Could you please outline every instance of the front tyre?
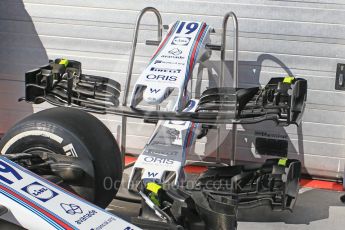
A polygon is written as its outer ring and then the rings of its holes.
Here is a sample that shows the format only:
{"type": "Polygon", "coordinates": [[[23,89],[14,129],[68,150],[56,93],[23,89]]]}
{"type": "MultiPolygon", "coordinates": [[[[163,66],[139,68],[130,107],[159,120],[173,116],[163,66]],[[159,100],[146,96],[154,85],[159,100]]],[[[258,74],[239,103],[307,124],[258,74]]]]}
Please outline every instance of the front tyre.
{"type": "MultiPolygon", "coordinates": [[[[61,163],[69,161],[76,161],[83,173],[79,175],[77,180],[73,180],[73,174],[66,172],[58,172],[65,178],[60,185],[72,191],[91,202],[101,207],[105,208],[112,200],[116,194],[121,183],[123,167],[119,148],[112,134],[109,130],[103,123],[93,116],[85,112],[76,109],[61,107],[46,110],[30,115],[11,128],[0,141],[0,150],[1,154],[21,153],[33,153],[42,152],[52,156],[57,163],[61,163]]],[[[41,176],[48,178],[54,175],[54,169],[50,172],[43,168],[33,171],[41,176]]]]}

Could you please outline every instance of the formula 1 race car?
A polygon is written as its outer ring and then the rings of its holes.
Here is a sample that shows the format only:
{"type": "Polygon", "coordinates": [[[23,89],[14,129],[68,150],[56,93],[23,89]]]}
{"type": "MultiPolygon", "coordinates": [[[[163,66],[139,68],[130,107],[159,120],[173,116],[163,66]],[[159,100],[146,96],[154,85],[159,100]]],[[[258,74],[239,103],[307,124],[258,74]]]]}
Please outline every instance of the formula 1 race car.
{"type": "Polygon", "coordinates": [[[142,10],[137,20],[125,88],[121,96],[121,84],[111,79],[83,74],[80,62],[61,58],[51,61],[46,65],[26,73],[25,78],[26,91],[24,100],[30,103],[38,104],[46,101],[58,107],[40,112],[28,117],[11,129],[0,142],[1,154],[21,153],[25,155],[12,158],[15,162],[43,177],[83,197],[104,209],[116,194],[119,186],[104,186],[105,178],[116,185],[120,184],[125,150],[127,117],[144,119],[144,122],[156,123],[156,129],[134,165],[129,179],[128,190],[139,195],[142,200],[141,215],[131,221],[136,225],[146,229],[237,229],[236,217],[238,208],[252,207],[258,205],[267,205],[276,210],[292,210],[298,194],[301,163],[297,160],[285,158],[276,158],[267,160],[262,164],[236,165],[233,158],[230,164],[213,164],[195,180],[192,186],[187,186],[184,170],[186,163],[186,156],[191,150],[197,139],[206,136],[209,129],[216,129],[223,124],[231,124],[233,141],[231,157],[236,152],[236,124],[250,124],[271,120],[282,126],[301,123],[307,96],[307,81],[301,78],[288,77],[272,78],[264,87],[238,88],[238,28],[236,15],[231,12],[224,16],[221,46],[211,43],[210,34],[215,31],[205,22],[178,21],[170,25],[164,38],[161,37],[163,28],[160,13],[154,8],[149,7],[142,10]],[[146,12],[153,12],[158,18],[158,39],[154,41],[146,41],[147,45],[154,45],[158,46],[147,67],[138,78],[133,88],[129,106],[127,106],[139,28],[142,17],[146,12]],[[199,97],[193,98],[190,88],[193,69],[196,64],[205,62],[211,57],[212,51],[221,51],[220,70],[218,74],[218,86],[206,89],[199,97]],[[234,46],[233,87],[224,87],[227,20],[233,18],[234,26],[234,46]],[[109,130],[98,120],[84,111],[102,114],[122,115],[121,152],[109,130]]]}

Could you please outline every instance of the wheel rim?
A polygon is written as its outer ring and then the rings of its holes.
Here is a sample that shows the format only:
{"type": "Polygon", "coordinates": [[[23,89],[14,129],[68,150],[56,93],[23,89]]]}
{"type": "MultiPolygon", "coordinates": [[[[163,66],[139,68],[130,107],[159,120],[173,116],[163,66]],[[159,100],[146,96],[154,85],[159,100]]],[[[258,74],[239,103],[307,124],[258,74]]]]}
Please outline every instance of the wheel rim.
{"type": "MultiPolygon", "coordinates": [[[[28,169],[34,173],[50,181],[67,190],[92,202],[94,201],[94,188],[89,182],[93,180],[93,178],[84,177],[78,180],[70,181],[66,181],[50,169],[50,164],[53,163],[57,164],[60,163],[58,159],[50,157],[56,155],[61,156],[57,158],[65,159],[62,161],[67,163],[73,161],[79,162],[81,166],[82,163],[87,161],[87,159],[81,159],[73,157],[67,156],[51,149],[46,147],[40,146],[31,146],[19,152],[25,153],[32,154],[39,157],[42,162],[41,164],[48,167],[36,168],[32,170],[32,168],[28,167],[20,163],[19,164],[28,169]],[[44,155],[48,155],[48,158],[44,157],[44,155]],[[69,160],[66,162],[67,157],[69,160]]],[[[85,172],[85,175],[94,175],[94,168],[91,173],[89,169],[89,171],[85,172]]],[[[83,168],[82,166],[78,168],[83,168]]]]}

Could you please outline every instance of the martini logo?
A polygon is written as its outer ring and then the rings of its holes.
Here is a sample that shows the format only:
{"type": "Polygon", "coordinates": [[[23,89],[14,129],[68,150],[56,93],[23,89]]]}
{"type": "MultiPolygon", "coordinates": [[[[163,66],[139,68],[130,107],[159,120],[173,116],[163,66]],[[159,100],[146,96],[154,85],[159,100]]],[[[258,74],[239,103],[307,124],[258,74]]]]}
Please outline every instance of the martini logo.
{"type": "Polygon", "coordinates": [[[182,51],[180,49],[176,48],[175,48],[171,50],[167,53],[174,55],[174,56],[178,56],[182,54],[182,51]]]}
{"type": "Polygon", "coordinates": [[[188,45],[191,39],[192,38],[186,37],[182,37],[176,36],[173,40],[171,44],[173,45],[186,46],[188,45]]]}
{"type": "Polygon", "coordinates": [[[58,195],[55,191],[53,191],[45,186],[41,184],[38,182],[34,182],[22,188],[22,190],[34,197],[44,202],[45,202],[53,198],[58,195]]]}

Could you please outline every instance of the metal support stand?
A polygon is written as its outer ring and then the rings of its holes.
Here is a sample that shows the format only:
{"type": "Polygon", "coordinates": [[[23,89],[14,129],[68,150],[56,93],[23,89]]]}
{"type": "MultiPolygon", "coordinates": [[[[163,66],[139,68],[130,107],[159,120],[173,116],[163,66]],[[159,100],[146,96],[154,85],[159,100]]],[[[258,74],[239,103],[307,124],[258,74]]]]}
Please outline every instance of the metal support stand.
{"type": "MultiPolygon", "coordinates": [[[[131,82],[132,73],[134,62],[135,55],[140,25],[141,20],[145,13],[149,12],[153,12],[156,16],[158,22],[157,33],[157,41],[148,41],[156,44],[161,42],[162,38],[162,31],[163,27],[162,22],[162,18],[159,12],[156,8],[151,7],[147,7],[142,10],[139,15],[136,21],[135,30],[133,37],[132,43],[132,47],[129,61],[126,81],[125,86],[124,94],[122,100],[122,106],[127,106],[127,100],[129,92],[129,90],[131,82]]],[[[124,164],[124,160],[126,152],[126,135],[127,121],[127,117],[123,116],[122,117],[121,138],[121,149],[123,161],[124,164]]]]}
{"type": "MultiPolygon", "coordinates": [[[[233,60],[233,88],[238,88],[238,21],[236,15],[232,12],[228,12],[223,19],[222,31],[221,52],[221,71],[219,79],[219,87],[224,84],[225,66],[226,43],[226,34],[227,24],[230,17],[233,19],[234,34],[233,45],[234,49],[233,60]]],[[[232,143],[230,157],[230,165],[234,165],[235,163],[236,149],[237,125],[232,123],[232,143]]],[[[219,149],[220,145],[220,130],[218,127],[217,134],[217,154],[216,159],[217,157],[217,162],[220,162],[220,153],[219,149]]],[[[237,103],[235,103],[235,111],[237,111],[237,103]]]]}

